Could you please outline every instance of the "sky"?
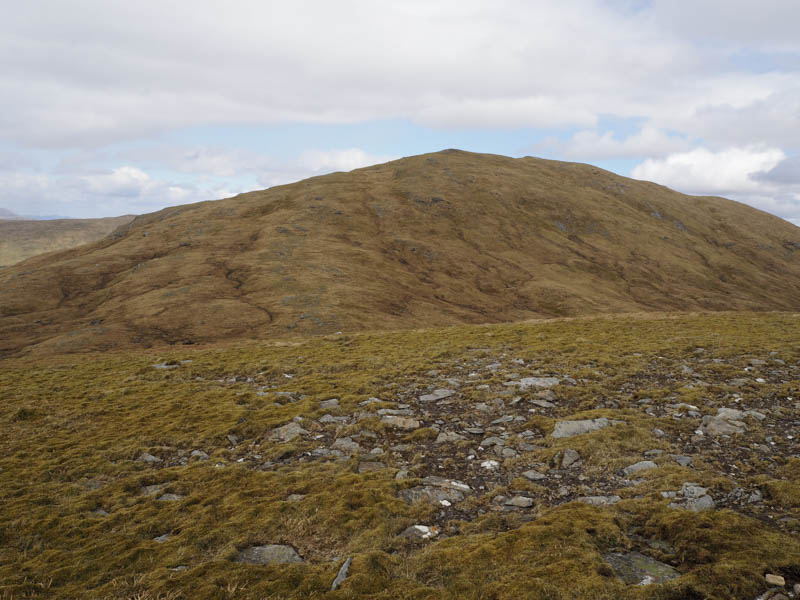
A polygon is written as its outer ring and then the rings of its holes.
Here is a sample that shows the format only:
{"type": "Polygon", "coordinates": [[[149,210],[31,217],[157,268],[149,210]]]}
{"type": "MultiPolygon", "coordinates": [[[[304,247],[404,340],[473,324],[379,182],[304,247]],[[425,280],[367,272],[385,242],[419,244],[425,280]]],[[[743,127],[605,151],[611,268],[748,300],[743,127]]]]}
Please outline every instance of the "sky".
{"type": "Polygon", "coordinates": [[[592,163],[625,176],[654,181],[688,194],[726,196],[800,224],[800,42],[797,0],[423,0],[282,0],[172,1],[28,0],[4,5],[0,29],[0,206],[18,214],[94,217],[145,213],[176,204],[227,197],[332,171],[345,170],[445,148],[592,163]]]}

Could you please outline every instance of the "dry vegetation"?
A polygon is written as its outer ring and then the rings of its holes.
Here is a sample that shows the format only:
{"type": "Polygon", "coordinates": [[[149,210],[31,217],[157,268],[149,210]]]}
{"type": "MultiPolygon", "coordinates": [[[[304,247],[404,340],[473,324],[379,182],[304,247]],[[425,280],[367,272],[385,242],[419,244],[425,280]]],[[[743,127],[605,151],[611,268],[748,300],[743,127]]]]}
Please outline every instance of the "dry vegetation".
{"type": "Polygon", "coordinates": [[[58,254],[38,257],[0,272],[0,353],[68,352],[161,344],[202,343],[225,339],[274,339],[293,335],[510,321],[531,318],[664,310],[800,310],[800,229],[775,217],[723,198],[689,197],[656,185],[624,178],[588,165],[445,151],[344,173],[333,174],[220,201],[176,207],[140,217],[107,240],[58,254]]]}
{"type": "Polygon", "coordinates": [[[764,573],[783,574],[789,585],[800,580],[800,459],[796,438],[800,416],[800,314],[741,314],[607,317],[290,339],[284,342],[114,351],[105,353],[5,359],[0,378],[0,598],[332,598],[749,599],[766,590],[764,573]],[[681,576],[664,584],[625,585],[608,565],[606,554],[634,549],[674,566],[681,576]],[[467,482],[473,492],[448,507],[405,502],[397,495],[436,475],[467,482]],[[762,411],[765,419],[746,418],[746,432],[725,437],[695,436],[702,417],[731,406],[762,411]],[[252,544],[289,544],[300,553],[303,563],[261,566],[233,562],[239,551],[252,544]],[[717,507],[700,513],[670,507],[660,493],[678,489],[687,481],[707,487],[717,507]],[[556,421],[599,417],[613,418],[623,423],[568,439],[551,437],[556,421]],[[415,432],[403,433],[386,426],[380,410],[410,410],[421,423],[415,432]],[[507,386],[507,381],[531,376],[558,376],[560,383],[542,393],[507,386]],[[496,455],[465,428],[478,427],[505,439],[514,454],[496,455]],[[437,526],[438,537],[416,541],[399,535],[413,523],[437,526]],[[273,429],[296,420],[307,432],[285,442],[274,439],[273,429]],[[618,470],[646,456],[658,465],[634,477],[621,477],[618,470]],[[622,497],[616,504],[595,507],[576,500],[597,491],[622,497]],[[327,590],[346,556],[354,557],[349,576],[338,591],[327,590]],[[577,450],[582,460],[569,468],[558,468],[556,454],[568,448],[577,450]],[[442,386],[457,392],[441,402],[420,403],[420,396],[442,386]],[[359,443],[360,451],[324,454],[345,436],[359,443]],[[518,493],[534,500],[529,508],[508,507],[502,500],[518,493]],[[466,439],[437,444],[431,437],[446,431],[461,432],[466,439]],[[736,489],[762,495],[757,502],[737,502],[736,489]],[[530,482],[519,474],[538,467],[546,477],[530,482]],[[495,457],[499,469],[491,473],[477,463],[495,457]],[[689,455],[693,464],[681,467],[670,456],[689,455]],[[694,404],[702,415],[692,417],[679,403],[694,404]],[[336,397],[339,405],[323,408],[319,402],[336,397]],[[209,459],[191,457],[191,450],[203,450],[209,459]],[[400,468],[410,471],[407,479],[394,478],[400,468]],[[492,424],[502,414],[516,419],[492,424]],[[319,421],[328,412],[340,421],[319,421]],[[147,486],[164,485],[150,496],[147,486]],[[145,452],[159,461],[142,462],[145,452]]]}

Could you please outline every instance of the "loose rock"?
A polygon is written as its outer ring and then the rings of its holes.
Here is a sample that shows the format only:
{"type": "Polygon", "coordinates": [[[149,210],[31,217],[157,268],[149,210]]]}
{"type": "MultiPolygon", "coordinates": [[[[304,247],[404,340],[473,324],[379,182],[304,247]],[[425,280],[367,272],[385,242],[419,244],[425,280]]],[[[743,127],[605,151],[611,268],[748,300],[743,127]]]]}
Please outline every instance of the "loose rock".
{"type": "Polygon", "coordinates": [[[610,425],[619,423],[619,421],[613,421],[606,418],[596,418],[598,419],[576,420],[558,421],[551,435],[555,438],[566,438],[599,430],[604,428],[610,425]]]}
{"type": "Polygon", "coordinates": [[[304,561],[298,554],[295,549],[290,546],[284,545],[264,545],[262,546],[253,546],[241,551],[235,560],[237,562],[257,565],[276,564],[300,563],[304,561]]]}
{"type": "Polygon", "coordinates": [[[352,558],[348,557],[339,569],[338,573],[331,586],[331,591],[335,591],[344,581],[347,577],[350,566],[352,562],[352,558]]]}

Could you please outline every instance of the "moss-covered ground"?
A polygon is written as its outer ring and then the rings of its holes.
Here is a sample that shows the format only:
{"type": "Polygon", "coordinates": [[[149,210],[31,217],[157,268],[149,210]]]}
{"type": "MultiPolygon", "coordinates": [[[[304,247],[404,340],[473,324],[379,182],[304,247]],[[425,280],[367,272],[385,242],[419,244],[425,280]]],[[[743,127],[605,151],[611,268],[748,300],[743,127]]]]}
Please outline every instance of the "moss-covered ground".
{"type": "Polygon", "coordinates": [[[767,589],[764,573],[782,574],[790,585],[800,579],[800,315],[775,313],[624,316],[309,338],[270,343],[206,347],[179,347],[2,361],[0,370],[0,598],[470,598],[479,599],[754,598],[767,589]],[[639,551],[675,567],[681,576],[666,583],[636,586],[622,582],[603,558],[609,552],[639,551]],[[260,544],[290,544],[304,560],[299,564],[252,565],[235,561],[241,549],[260,544]],[[470,491],[449,503],[404,502],[402,490],[430,488],[433,475],[466,483],[470,491]],[[726,407],[756,412],[742,419],[742,433],[701,436],[703,419],[726,407]],[[668,495],[688,481],[707,489],[716,506],[700,512],[671,507],[668,495]],[[551,436],[556,421],[601,417],[619,421],[597,431],[563,439],[551,436]],[[400,535],[415,523],[432,527],[437,536],[422,540],[400,535]],[[524,388],[517,383],[525,377],[558,377],[557,386],[524,388]],[[336,592],[329,588],[346,556],[354,559],[347,578],[336,592]],[[273,431],[293,421],[302,427],[300,435],[283,442],[273,431]],[[392,412],[418,421],[417,426],[398,430],[384,418],[392,412]],[[620,469],[645,459],[657,466],[628,477],[620,469]],[[616,496],[620,501],[599,507],[578,500],[586,496],[616,496]],[[558,464],[565,449],[575,450],[581,458],[568,468],[558,464]],[[454,392],[439,402],[419,399],[436,388],[454,392]],[[505,504],[514,495],[534,500],[528,508],[505,504]],[[531,480],[521,474],[534,469],[545,477],[531,480]],[[677,463],[673,455],[692,458],[688,467],[677,463]],[[359,444],[342,451],[336,439],[359,444]],[[481,465],[486,459],[498,462],[493,471],[481,465]],[[483,441],[491,436],[502,438],[502,446],[483,441]]]}

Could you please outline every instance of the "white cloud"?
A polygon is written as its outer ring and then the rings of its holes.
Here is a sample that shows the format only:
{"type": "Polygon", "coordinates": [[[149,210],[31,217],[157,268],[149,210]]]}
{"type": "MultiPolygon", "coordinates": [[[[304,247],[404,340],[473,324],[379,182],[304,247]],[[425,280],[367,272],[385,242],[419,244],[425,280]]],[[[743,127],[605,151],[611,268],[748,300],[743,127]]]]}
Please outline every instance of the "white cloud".
{"type": "Polygon", "coordinates": [[[163,157],[178,173],[205,174],[189,183],[151,176],[145,169],[130,164],[108,169],[99,169],[91,165],[99,159],[108,160],[109,156],[92,154],[66,163],[58,174],[36,173],[30,170],[0,172],[0,206],[21,214],[58,214],[75,217],[115,216],[120,214],[149,212],[173,205],[228,197],[260,187],[269,187],[335,171],[345,171],[386,161],[394,157],[373,155],[359,148],[306,151],[290,159],[280,159],[262,154],[221,148],[191,147],[170,145],[141,148],[129,155],[163,157]],[[206,177],[209,172],[219,177],[206,177]]]}
{"type": "Polygon", "coordinates": [[[309,150],[302,153],[297,160],[298,164],[314,173],[340,171],[347,171],[389,161],[395,157],[372,155],[357,147],[348,149],[320,150],[309,150]]]}
{"type": "Polygon", "coordinates": [[[672,154],[662,159],[647,159],[632,170],[632,177],[656,182],[686,193],[698,195],[721,195],[741,201],[794,222],[800,221],[800,185],[782,182],[769,176],[787,159],[782,150],[765,147],[733,147],[715,152],[701,147],[687,152],[672,154]]]}
{"type": "MultiPolygon", "coordinates": [[[[741,72],[718,64],[728,47],[722,41],[712,49],[699,46],[691,29],[675,27],[676,14],[694,20],[694,8],[675,9],[660,3],[633,12],[624,4],[595,0],[566,0],[556,3],[503,0],[495,3],[409,0],[400,4],[347,0],[333,4],[319,0],[299,4],[237,0],[223,6],[210,0],[167,3],[145,0],[132,4],[88,0],[54,1],[16,4],[5,11],[0,32],[0,91],[4,109],[0,114],[0,136],[27,144],[49,146],[100,144],[206,123],[337,122],[406,118],[437,127],[525,127],[593,126],[601,114],[669,120],[687,118],[706,106],[732,106],[739,109],[800,84],[797,72],[778,74],[741,72]]],[[[728,3],[716,4],[730,20],[728,3]]],[[[795,6],[793,1],[778,2],[785,11],[795,6]]],[[[734,29],[726,43],[735,44],[734,29]]]]}
{"type": "Polygon", "coordinates": [[[661,156],[690,149],[690,141],[685,137],[669,133],[651,126],[645,126],[636,133],[621,139],[615,136],[615,131],[582,130],[575,133],[565,143],[551,138],[536,146],[572,160],[584,160],[639,157],[644,156],[661,156]]]}

